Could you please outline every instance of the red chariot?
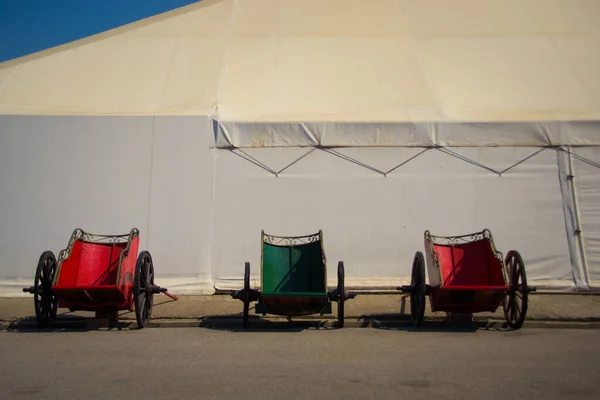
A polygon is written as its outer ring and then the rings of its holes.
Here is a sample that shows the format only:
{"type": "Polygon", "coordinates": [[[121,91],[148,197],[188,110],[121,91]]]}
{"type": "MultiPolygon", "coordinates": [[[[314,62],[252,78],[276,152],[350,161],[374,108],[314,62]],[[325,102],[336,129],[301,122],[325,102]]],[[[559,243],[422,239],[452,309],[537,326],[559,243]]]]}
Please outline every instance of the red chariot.
{"type": "Polygon", "coordinates": [[[409,293],[410,298],[411,316],[416,326],[422,326],[426,301],[429,295],[432,312],[443,311],[450,313],[461,313],[494,312],[502,305],[507,325],[512,329],[522,328],[526,316],[528,305],[528,294],[536,289],[527,285],[527,281],[524,262],[518,251],[512,250],[508,252],[506,258],[495,247],[491,232],[486,229],[481,232],[466,235],[445,237],[432,235],[429,231],[425,231],[425,256],[419,251],[415,255],[412,267],[411,284],[397,289],[409,293]],[[425,260],[427,260],[427,272],[430,284],[426,284],[425,267],[425,260]]]}
{"type": "Polygon", "coordinates": [[[141,251],[138,256],[139,238],[139,230],[134,228],[128,234],[116,235],[106,235],[87,233],[80,229],[75,229],[66,248],[59,252],[58,261],[52,251],[46,251],[40,256],[34,280],[34,285],[22,291],[34,294],[34,302],[36,318],[40,327],[50,326],[55,319],[58,307],[67,308],[71,311],[93,311],[97,316],[104,314],[109,315],[111,327],[116,326],[118,319],[118,312],[122,310],[135,311],[138,328],[144,328],[151,318],[154,294],[163,293],[176,300],[176,296],[170,295],[167,290],[154,284],[154,264],[149,251],[141,251]]]}

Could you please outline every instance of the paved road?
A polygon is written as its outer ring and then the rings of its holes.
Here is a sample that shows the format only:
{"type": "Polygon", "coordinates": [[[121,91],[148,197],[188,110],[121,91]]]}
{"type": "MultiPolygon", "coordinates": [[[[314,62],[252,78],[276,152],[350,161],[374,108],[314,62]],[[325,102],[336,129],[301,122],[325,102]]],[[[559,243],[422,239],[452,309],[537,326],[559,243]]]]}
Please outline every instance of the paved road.
{"type": "Polygon", "coordinates": [[[0,386],[4,399],[145,399],[315,399],[334,398],[371,399],[596,399],[600,390],[600,343],[598,330],[558,330],[526,329],[516,332],[488,331],[466,332],[412,332],[392,330],[363,329],[250,332],[234,332],[195,328],[163,328],[138,331],[107,331],[28,333],[0,332],[0,386]]]}

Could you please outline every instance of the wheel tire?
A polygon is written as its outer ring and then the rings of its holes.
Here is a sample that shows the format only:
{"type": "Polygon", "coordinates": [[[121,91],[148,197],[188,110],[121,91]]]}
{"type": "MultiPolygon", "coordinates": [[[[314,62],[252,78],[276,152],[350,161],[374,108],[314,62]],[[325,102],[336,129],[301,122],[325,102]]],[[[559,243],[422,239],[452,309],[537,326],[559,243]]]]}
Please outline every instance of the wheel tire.
{"type": "Polygon", "coordinates": [[[52,287],[57,268],[57,261],[52,251],[45,251],[40,257],[38,263],[34,280],[34,305],[37,322],[40,328],[51,326],[56,316],[58,307],[58,296],[52,291],[52,287]]]}
{"type": "Polygon", "coordinates": [[[414,326],[419,327],[422,325],[424,317],[426,298],[425,269],[425,264],[424,257],[422,252],[417,252],[414,257],[411,275],[411,284],[412,290],[410,293],[410,299],[411,315],[414,326]]]}
{"type": "Polygon", "coordinates": [[[134,292],[133,294],[136,318],[139,330],[146,327],[151,318],[153,305],[154,289],[154,270],[152,257],[148,251],[142,251],[139,255],[136,264],[134,279],[134,292]]]}
{"type": "Polygon", "coordinates": [[[250,295],[250,263],[246,261],[245,265],[244,280],[243,304],[244,302],[243,315],[243,327],[248,329],[249,317],[250,295]]]}
{"type": "Polygon", "coordinates": [[[502,303],[506,322],[509,328],[513,330],[517,330],[521,328],[525,319],[528,307],[528,290],[527,281],[524,263],[520,254],[516,251],[510,251],[505,258],[505,265],[507,269],[508,281],[510,288],[503,299],[502,303]]]}
{"type": "Polygon", "coordinates": [[[344,306],[345,304],[345,273],[344,264],[341,260],[338,264],[338,272],[337,270],[338,277],[338,281],[337,290],[339,295],[338,304],[338,315],[337,328],[344,328],[345,314],[344,306]]]}

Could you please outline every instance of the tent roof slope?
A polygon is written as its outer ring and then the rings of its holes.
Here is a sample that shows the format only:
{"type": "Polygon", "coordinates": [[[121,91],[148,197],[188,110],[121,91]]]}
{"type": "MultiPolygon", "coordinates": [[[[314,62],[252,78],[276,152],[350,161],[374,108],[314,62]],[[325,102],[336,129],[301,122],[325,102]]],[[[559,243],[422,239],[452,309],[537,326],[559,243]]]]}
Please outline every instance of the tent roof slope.
{"type": "Polygon", "coordinates": [[[600,2],[593,0],[415,0],[214,0],[201,2],[109,34],[99,36],[39,57],[0,64],[0,113],[36,115],[208,115],[224,123],[286,123],[290,121],[384,123],[482,123],[544,121],[600,121],[600,12],[600,2]]]}

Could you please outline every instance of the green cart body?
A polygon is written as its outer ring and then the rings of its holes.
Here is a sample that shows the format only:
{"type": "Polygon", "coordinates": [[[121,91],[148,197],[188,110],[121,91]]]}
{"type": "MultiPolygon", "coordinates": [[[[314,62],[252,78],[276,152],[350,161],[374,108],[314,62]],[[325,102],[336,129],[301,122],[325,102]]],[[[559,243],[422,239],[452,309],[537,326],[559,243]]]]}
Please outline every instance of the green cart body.
{"type": "Polygon", "coordinates": [[[261,291],[250,288],[250,263],[246,262],[244,278],[244,289],[234,292],[232,296],[244,302],[244,326],[248,325],[249,303],[256,301],[255,313],[264,315],[270,314],[290,317],[317,314],[323,315],[332,313],[332,301],[338,301],[338,326],[343,326],[344,309],[343,304],[345,299],[355,297],[350,293],[346,293],[344,285],[344,269],[343,262],[338,263],[338,286],[333,290],[327,291],[327,266],[324,248],[322,231],[310,235],[289,237],[269,235],[261,231],[261,291]]]}
{"type": "Polygon", "coordinates": [[[327,291],[327,276],[326,259],[323,244],[322,232],[312,235],[300,237],[279,237],[268,235],[263,232],[261,234],[261,285],[262,291],[255,309],[257,314],[271,314],[289,316],[295,316],[315,314],[330,314],[332,310],[327,291]]]}

